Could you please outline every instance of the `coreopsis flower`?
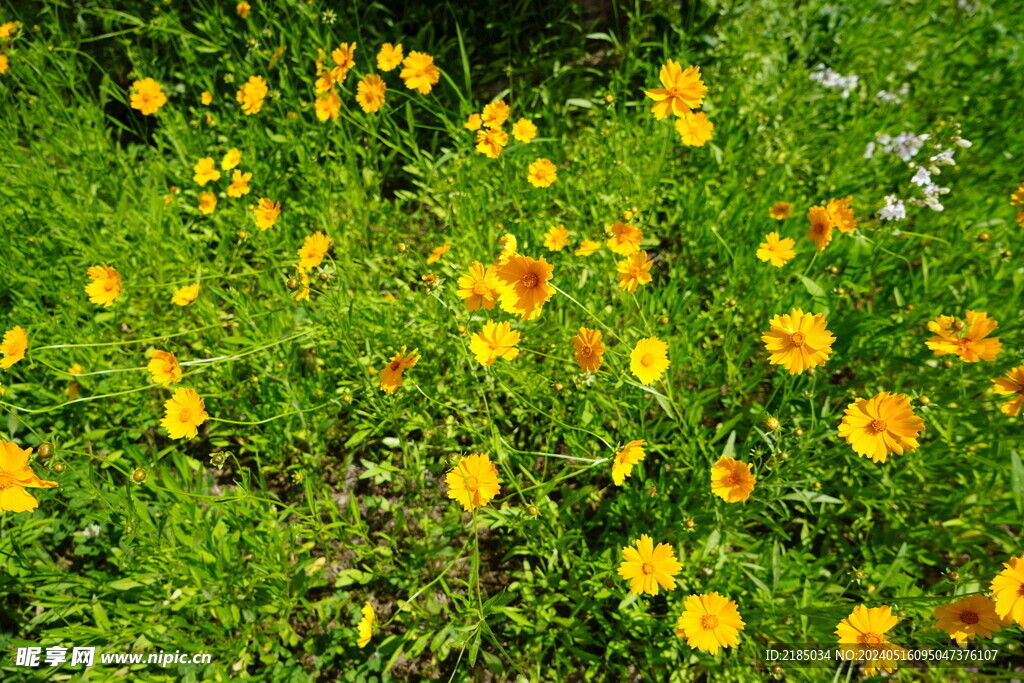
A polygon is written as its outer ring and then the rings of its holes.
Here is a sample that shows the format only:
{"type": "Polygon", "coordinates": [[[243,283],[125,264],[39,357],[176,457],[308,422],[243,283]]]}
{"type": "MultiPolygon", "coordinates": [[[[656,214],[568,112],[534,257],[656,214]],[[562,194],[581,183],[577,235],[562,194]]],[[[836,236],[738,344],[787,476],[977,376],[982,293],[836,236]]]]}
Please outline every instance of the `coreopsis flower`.
{"type": "Polygon", "coordinates": [[[194,167],[194,181],[202,187],[209,182],[218,180],[221,176],[220,172],[216,167],[216,163],[212,157],[206,157],[198,160],[194,167]]]}
{"type": "Polygon", "coordinates": [[[254,215],[257,226],[263,231],[268,229],[276,224],[281,212],[281,201],[275,202],[268,198],[260,198],[254,210],[254,215]]]}
{"type": "Polygon", "coordinates": [[[593,240],[585,239],[580,242],[580,243],[574,254],[578,256],[583,256],[585,257],[591,255],[601,248],[601,242],[593,240]]]}
{"type": "Polygon", "coordinates": [[[0,75],[4,74],[8,70],[10,66],[9,58],[4,54],[0,52],[0,75]]]}
{"type": "Polygon", "coordinates": [[[660,587],[670,591],[676,585],[674,577],[683,567],[678,561],[671,546],[661,543],[655,547],[650,536],[644,534],[631,546],[625,546],[622,550],[622,561],[617,570],[621,577],[630,581],[630,594],[646,593],[652,595],[657,595],[660,587]]]}
{"type": "Polygon", "coordinates": [[[504,265],[497,268],[497,275],[504,285],[500,298],[502,309],[507,312],[521,316],[525,321],[538,317],[544,304],[554,296],[555,290],[549,283],[553,273],[553,265],[547,263],[543,257],[537,260],[524,256],[514,256],[504,265]]]}
{"type": "Polygon", "coordinates": [[[1003,563],[1004,568],[992,581],[990,586],[995,602],[995,610],[998,616],[1005,621],[1011,619],[1019,625],[1024,627],[1024,554],[1016,557],[1011,557],[1007,563],[1003,563]]]}
{"type": "Polygon", "coordinates": [[[538,135],[538,130],[536,126],[530,119],[521,118],[513,124],[512,129],[513,138],[522,143],[529,143],[538,135]]]}
{"type": "Polygon", "coordinates": [[[490,366],[497,359],[513,360],[520,354],[517,345],[520,340],[520,333],[512,330],[508,322],[495,323],[487,320],[482,330],[474,335],[470,342],[470,350],[479,362],[486,366],[490,366]]]}
{"type": "Polygon", "coordinates": [[[306,237],[303,245],[297,252],[300,260],[299,265],[304,269],[309,270],[318,267],[322,261],[330,247],[332,242],[331,238],[320,231],[318,231],[312,235],[306,237]]]}
{"type": "Polygon", "coordinates": [[[832,234],[833,226],[826,208],[821,206],[814,206],[809,209],[807,216],[809,223],[807,238],[815,244],[817,251],[822,252],[832,240],[832,234]]]}
{"type": "MultiPolygon", "coordinates": [[[[321,50],[320,60],[318,58],[318,75],[314,85],[314,91],[319,96],[331,92],[335,86],[335,81],[331,70],[322,70],[322,61],[323,55],[321,50]]],[[[340,98],[338,100],[340,104],[340,98]]]]}
{"type": "Polygon", "coordinates": [[[413,367],[417,364],[420,359],[417,348],[407,354],[406,351],[407,347],[403,346],[400,352],[394,356],[384,368],[380,372],[380,387],[386,394],[393,394],[402,384],[404,371],[413,367]]]}
{"type": "Polygon", "coordinates": [[[122,291],[121,277],[117,270],[104,264],[99,266],[93,266],[88,269],[87,273],[92,282],[85,286],[85,290],[89,297],[89,302],[107,307],[113,304],[122,291]]]}
{"type": "Polygon", "coordinates": [[[685,145],[696,147],[701,147],[713,137],[714,124],[708,120],[705,112],[690,112],[683,115],[675,121],[675,127],[685,145]]]}
{"type": "Polygon", "coordinates": [[[362,617],[357,627],[358,635],[357,646],[363,648],[370,643],[376,623],[376,614],[371,604],[367,600],[364,604],[361,611],[362,617]]]}
{"type": "Polygon", "coordinates": [[[993,379],[993,389],[997,394],[1013,396],[1000,405],[1000,410],[1006,415],[1012,417],[1020,414],[1024,400],[1024,364],[1008,371],[1005,376],[993,379]]]}
{"type": "Polygon", "coordinates": [[[244,173],[237,169],[233,171],[232,180],[227,189],[227,195],[232,198],[238,198],[250,192],[250,188],[248,184],[252,177],[252,173],[244,173]]]}
{"type": "Polygon", "coordinates": [[[446,243],[436,248],[435,248],[427,258],[425,262],[429,265],[436,263],[445,254],[451,249],[450,243],[446,243]]]}
{"type": "Polygon", "coordinates": [[[333,90],[320,97],[316,98],[314,105],[314,110],[318,120],[323,121],[333,120],[337,119],[340,114],[341,106],[341,99],[339,94],[333,90]]]}
{"type": "Polygon", "coordinates": [[[644,445],[646,447],[646,441],[640,440],[634,440],[629,442],[616,454],[612,460],[611,472],[613,481],[615,485],[620,486],[624,483],[625,478],[629,477],[634,466],[642,461],[645,457],[644,445]]]}
{"type": "Polygon", "coordinates": [[[346,80],[348,72],[355,66],[354,55],[357,48],[357,43],[341,43],[338,48],[331,52],[331,56],[336,66],[331,69],[332,76],[336,83],[342,83],[346,80]]]}
{"type": "Polygon", "coordinates": [[[75,375],[80,375],[85,371],[82,365],[76,362],[71,365],[67,370],[68,374],[75,375]]]}
{"type": "Polygon", "coordinates": [[[16,363],[24,358],[28,345],[28,338],[26,330],[20,326],[16,326],[5,332],[2,342],[0,342],[0,352],[3,356],[0,360],[0,369],[8,369],[16,363]]]}
{"type": "Polygon", "coordinates": [[[685,603],[685,609],[678,619],[676,625],[676,637],[687,639],[687,644],[691,647],[707,651],[712,655],[716,654],[720,647],[734,647],[738,645],[739,639],[738,635],[745,625],[739,613],[737,603],[715,592],[704,594],[687,596],[685,603]]]}
{"type": "Polygon", "coordinates": [[[680,117],[701,106],[707,88],[701,80],[700,67],[690,66],[683,70],[678,62],[669,59],[660,71],[660,81],[664,87],[646,90],[645,95],[656,102],[651,110],[657,120],[663,120],[671,114],[680,117]]]}
{"type": "Polygon", "coordinates": [[[849,233],[856,230],[856,221],[853,210],[849,207],[853,196],[848,196],[840,200],[830,199],[826,207],[829,220],[832,226],[844,233],[849,233]]]}
{"type": "Polygon", "coordinates": [[[0,511],[21,512],[32,511],[38,507],[38,501],[24,489],[29,488],[50,488],[58,486],[57,482],[42,480],[35,475],[28,462],[33,449],[23,449],[11,442],[0,440],[0,511]]]}
{"type": "Polygon", "coordinates": [[[402,44],[393,45],[390,43],[384,43],[376,57],[377,62],[377,66],[381,71],[390,72],[400,65],[403,59],[403,53],[402,44]]]}
{"type": "Polygon", "coordinates": [[[309,300],[311,296],[310,279],[306,270],[299,265],[295,265],[296,271],[300,285],[293,298],[297,302],[309,300]]]}
{"type": "Polygon", "coordinates": [[[242,159],[242,152],[236,148],[232,148],[227,151],[222,159],[221,164],[222,170],[231,170],[238,166],[242,159]]]}
{"type": "Polygon", "coordinates": [[[779,220],[783,220],[791,216],[795,205],[784,201],[778,201],[769,208],[769,216],[774,219],[779,220]]]}
{"type": "Polygon", "coordinates": [[[500,129],[483,129],[477,131],[476,142],[476,151],[490,158],[497,158],[503,149],[508,143],[508,134],[500,129]]]}
{"type": "Polygon", "coordinates": [[[527,178],[528,182],[535,187],[542,188],[548,187],[556,182],[557,178],[557,170],[554,164],[548,158],[538,158],[529,165],[527,178]]]}
{"type": "Polygon", "coordinates": [[[850,615],[839,623],[835,632],[838,637],[838,643],[842,646],[841,653],[843,659],[851,659],[863,662],[865,673],[871,674],[881,667],[890,673],[897,668],[896,661],[885,653],[901,649],[888,641],[885,634],[899,621],[888,606],[870,608],[859,604],[850,615]]]}
{"type": "Polygon", "coordinates": [[[998,337],[987,338],[989,334],[997,328],[998,322],[991,318],[986,313],[969,310],[966,313],[966,320],[960,320],[950,316],[940,316],[935,320],[928,323],[928,329],[937,335],[928,339],[926,345],[936,356],[955,354],[965,362],[994,361],[1002,345],[998,337]]]}
{"type": "Polygon", "coordinates": [[[491,461],[487,454],[471,454],[459,460],[454,469],[447,473],[446,482],[449,488],[447,495],[450,499],[455,500],[461,504],[467,512],[486,504],[500,493],[500,484],[497,467],[491,461]]]}
{"type": "Polygon", "coordinates": [[[377,74],[368,74],[358,83],[356,99],[363,111],[367,113],[374,113],[378,111],[384,103],[385,99],[386,84],[377,74]]]}
{"type": "Polygon", "coordinates": [[[168,101],[160,85],[152,77],[133,81],[130,102],[131,107],[139,111],[144,115],[151,115],[155,113],[168,101]]]}
{"type": "Polygon", "coordinates": [[[204,106],[208,106],[212,103],[213,99],[213,95],[208,91],[202,91],[200,98],[201,104],[204,106]]]}
{"type": "Polygon", "coordinates": [[[200,290],[200,286],[197,282],[193,284],[184,286],[176,290],[172,296],[172,303],[179,306],[185,306],[191,303],[197,299],[200,290]]]}
{"type": "Polygon", "coordinates": [[[407,88],[417,90],[424,95],[429,94],[433,85],[438,83],[440,76],[440,71],[434,64],[433,57],[413,50],[402,62],[403,68],[399,76],[404,82],[407,88]]]}
{"type": "Polygon", "coordinates": [[[264,99],[269,92],[269,88],[263,77],[259,76],[251,76],[246,83],[241,86],[237,92],[236,97],[237,101],[241,104],[244,115],[253,115],[259,113],[263,105],[264,99]]]}
{"type": "Polygon", "coordinates": [[[166,412],[161,424],[168,432],[171,439],[194,438],[198,433],[198,427],[206,421],[209,416],[205,410],[205,403],[195,390],[187,388],[178,388],[173,395],[164,405],[166,412]]]}
{"type": "Polygon", "coordinates": [[[661,379],[670,364],[668,357],[668,344],[655,336],[639,340],[630,355],[630,370],[644,385],[650,385],[661,379]]]}
{"type": "Polygon", "coordinates": [[[974,594],[951,603],[940,606],[933,612],[937,628],[945,632],[961,646],[969,640],[978,637],[986,638],[1002,630],[1000,618],[996,612],[996,604],[989,596],[974,594]]]}
{"type": "Polygon", "coordinates": [[[501,266],[507,264],[510,259],[517,255],[517,250],[518,246],[516,237],[510,233],[506,233],[498,240],[502,247],[501,251],[497,260],[496,265],[501,266]]]}
{"type": "Polygon", "coordinates": [[[198,208],[201,213],[205,215],[210,215],[215,211],[218,199],[215,194],[207,191],[200,194],[198,204],[198,208]]]}
{"type": "Polygon", "coordinates": [[[572,340],[574,347],[574,355],[581,372],[597,372],[602,365],[605,348],[602,339],[602,333],[598,330],[581,327],[572,340]]]}
{"type": "Polygon", "coordinates": [[[496,301],[500,297],[501,284],[497,276],[496,269],[492,266],[485,268],[479,261],[475,261],[470,267],[468,275],[461,276],[458,281],[457,295],[464,300],[469,311],[474,311],[483,308],[487,310],[493,309],[496,301]]]}
{"type": "Polygon", "coordinates": [[[800,308],[793,308],[789,314],[775,315],[770,322],[770,330],[764,333],[761,339],[770,355],[769,364],[782,365],[792,374],[798,374],[810,368],[822,365],[828,360],[835,337],[828,331],[824,314],[804,313],[800,308]]]}
{"type": "Polygon", "coordinates": [[[0,39],[5,39],[11,37],[17,32],[20,22],[7,22],[0,25],[0,39]]]}
{"type": "Polygon", "coordinates": [[[871,458],[875,462],[886,462],[889,455],[895,453],[913,452],[919,445],[917,437],[924,428],[924,420],[916,416],[906,395],[881,392],[869,399],[857,399],[847,407],[839,427],[839,432],[859,455],[871,458]]]}
{"type": "Polygon", "coordinates": [[[236,13],[239,17],[244,19],[247,18],[251,10],[251,6],[249,2],[243,0],[236,4],[236,13]]]}
{"type": "Polygon", "coordinates": [[[181,381],[182,371],[174,353],[154,349],[151,354],[147,369],[151,374],[153,382],[165,386],[181,381]]]}
{"type": "Polygon", "coordinates": [[[502,99],[484,106],[481,118],[484,127],[491,128],[501,128],[507,119],[510,113],[510,108],[502,99]]]}
{"type": "Polygon", "coordinates": [[[647,258],[647,251],[640,251],[617,263],[617,268],[619,281],[618,286],[620,290],[635,293],[638,286],[653,282],[649,271],[654,261],[647,258]]]}
{"type": "Polygon", "coordinates": [[[1024,206],[1024,183],[1020,183],[1022,184],[1011,194],[1010,202],[1011,206],[1024,206]]]}
{"type": "Polygon", "coordinates": [[[643,237],[642,231],[632,225],[620,223],[616,223],[606,228],[610,236],[607,242],[608,248],[615,253],[623,256],[627,256],[640,251],[640,243],[643,237]]]}
{"type": "Polygon", "coordinates": [[[713,493],[729,503],[742,502],[748,499],[756,484],[756,478],[753,474],[751,465],[726,456],[721,456],[710,471],[711,487],[713,493]]]}
{"type": "Polygon", "coordinates": [[[465,128],[471,131],[476,131],[480,129],[482,125],[482,119],[479,113],[471,113],[464,124],[465,128]]]}
{"type": "Polygon", "coordinates": [[[765,238],[765,242],[761,243],[756,253],[756,257],[763,261],[769,262],[772,266],[780,268],[795,257],[795,240],[788,238],[784,238],[780,239],[780,235],[776,232],[771,232],[765,238]]]}
{"type": "Polygon", "coordinates": [[[569,231],[565,228],[563,224],[559,224],[550,228],[544,235],[544,245],[548,250],[555,251],[561,251],[568,243],[569,231]]]}

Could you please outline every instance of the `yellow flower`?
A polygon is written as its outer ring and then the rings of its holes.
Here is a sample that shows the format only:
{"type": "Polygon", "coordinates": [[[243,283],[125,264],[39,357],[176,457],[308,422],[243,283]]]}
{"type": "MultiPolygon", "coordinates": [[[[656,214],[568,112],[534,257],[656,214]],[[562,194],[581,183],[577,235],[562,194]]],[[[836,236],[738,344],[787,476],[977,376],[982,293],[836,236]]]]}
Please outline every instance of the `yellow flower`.
{"type": "Polygon", "coordinates": [[[376,624],[376,616],[371,604],[367,600],[361,609],[362,617],[357,627],[358,633],[357,646],[363,648],[369,644],[376,624]]]}
{"type": "Polygon", "coordinates": [[[358,83],[356,99],[363,111],[367,113],[374,113],[378,111],[385,101],[385,96],[386,84],[377,74],[368,74],[358,83]]]}
{"type": "Polygon", "coordinates": [[[190,285],[184,286],[176,290],[172,296],[172,303],[173,303],[179,306],[186,306],[197,299],[200,289],[200,285],[196,283],[190,285]]]}
{"type": "Polygon", "coordinates": [[[1008,562],[1003,564],[1004,569],[993,579],[990,585],[995,603],[995,610],[999,617],[1004,620],[1013,619],[1019,626],[1024,626],[1024,555],[1010,558],[1008,562]]]}
{"type": "Polygon", "coordinates": [[[494,266],[485,268],[479,261],[475,261],[470,267],[468,275],[464,275],[459,278],[457,295],[464,300],[469,311],[476,311],[482,307],[486,310],[492,310],[500,294],[501,284],[497,277],[494,266]]]}
{"type": "Polygon", "coordinates": [[[646,251],[640,251],[617,263],[617,268],[619,281],[618,286],[620,290],[635,293],[638,285],[644,285],[653,281],[649,271],[654,261],[648,259],[646,251]]]}
{"type": "Polygon", "coordinates": [[[0,352],[4,356],[0,361],[0,368],[5,370],[10,368],[16,363],[24,358],[26,352],[28,347],[28,338],[26,330],[20,326],[16,326],[5,332],[2,342],[0,342],[0,352]]]}
{"type": "Polygon", "coordinates": [[[404,371],[415,366],[420,359],[417,348],[407,354],[406,351],[407,347],[403,346],[400,352],[394,356],[391,360],[380,372],[380,387],[386,394],[391,394],[402,385],[404,371]]]}
{"type": "Polygon", "coordinates": [[[303,245],[298,251],[298,255],[300,259],[300,267],[306,270],[310,270],[319,266],[330,247],[332,242],[331,238],[320,231],[318,231],[306,238],[303,245]]]}
{"type": "Polygon", "coordinates": [[[612,460],[612,464],[611,471],[614,484],[621,487],[625,478],[629,477],[632,471],[633,467],[644,459],[646,455],[642,447],[646,446],[646,441],[640,440],[634,440],[629,442],[616,454],[612,460]]]}
{"type": "Polygon", "coordinates": [[[168,432],[171,439],[194,438],[198,433],[198,427],[208,419],[203,400],[194,389],[178,388],[173,395],[164,405],[166,412],[161,424],[168,432]]]}
{"type": "Polygon", "coordinates": [[[670,591],[676,586],[674,575],[680,571],[682,566],[677,560],[673,550],[668,544],[661,543],[655,547],[650,536],[641,534],[640,539],[634,542],[635,547],[626,545],[622,550],[622,561],[617,571],[621,577],[630,581],[630,594],[646,593],[652,595],[657,595],[660,587],[670,591]]]}
{"type": "Polygon", "coordinates": [[[501,128],[507,119],[510,113],[510,109],[503,99],[484,106],[482,113],[482,121],[484,127],[491,128],[501,128]]]}
{"type": "Polygon", "coordinates": [[[441,257],[451,249],[450,243],[445,243],[445,244],[434,249],[431,254],[427,257],[426,262],[429,266],[440,260],[441,257]]]}
{"type": "Polygon", "coordinates": [[[389,72],[396,68],[403,61],[403,55],[402,44],[393,45],[390,43],[384,43],[377,55],[377,67],[382,71],[389,72]]]}
{"type": "Polygon", "coordinates": [[[560,251],[568,244],[569,231],[561,224],[550,227],[544,236],[544,245],[548,250],[555,251],[560,251]]]}
{"type": "Polygon", "coordinates": [[[497,265],[505,265],[513,257],[517,255],[517,240],[513,234],[509,233],[505,233],[498,241],[502,245],[502,249],[497,260],[497,265]]]}
{"type": "Polygon", "coordinates": [[[38,507],[38,501],[24,489],[29,488],[49,488],[56,487],[58,483],[39,479],[28,464],[32,449],[22,449],[12,442],[0,440],[0,511],[21,512],[32,511],[38,507]]]}
{"type": "Polygon", "coordinates": [[[322,121],[333,120],[337,119],[340,114],[341,104],[341,99],[337,92],[332,91],[321,97],[316,98],[314,105],[314,109],[318,120],[322,121]]]}
{"type": "Polygon", "coordinates": [[[668,344],[655,336],[639,340],[631,353],[630,370],[644,385],[650,385],[661,379],[670,364],[668,357],[668,344]]]}
{"type": "Polygon", "coordinates": [[[859,455],[871,458],[875,462],[886,462],[889,454],[896,453],[912,452],[919,447],[917,437],[924,428],[924,420],[915,415],[906,395],[881,392],[869,399],[857,399],[847,407],[839,427],[839,432],[859,455]]]}
{"type": "Polygon", "coordinates": [[[203,91],[200,98],[202,106],[207,106],[211,104],[213,100],[213,95],[208,91],[203,91]]]}
{"type": "Polygon", "coordinates": [[[642,233],[636,226],[620,223],[615,223],[607,228],[607,232],[611,235],[607,241],[607,245],[610,250],[619,255],[626,256],[640,251],[640,243],[643,237],[642,233]]]}
{"type": "Polygon", "coordinates": [[[236,148],[232,148],[227,151],[221,161],[221,168],[224,170],[230,170],[238,166],[242,159],[242,152],[236,148]]]}
{"type": "Polygon", "coordinates": [[[343,83],[347,77],[348,72],[355,66],[354,55],[357,48],[357,43],[341,43],[338,48],[331,52],[331,56],[336,66],[332,69],[332,76],[337,83],[343,83]]]}
{"type": "Polygon", "coordinates": [[[826,208],[821,206],[814,206],[809,209],[807,216],[810,225],[807,234],[807,238],[813,242],[819,252],[823,251],[827,245],[831,242],[833,226],[826,208]]]}
{"type": "Polygon", "coordinates": [[[274,203],[270,198],[261,198],[254,210],[254,215],[257,226],[263,231],[268,229],[276,224],[281,212],[281,202],[274,203]]]}
{"type": "Polygon", "coordinates": [[[752,472],[752,466],[726,456],[721,456],[710,471],[711,487],[713,493],[729,503],[747,501],[756,483],[756,478],[752,472]]]}
{"type": "Polygon", "coordinates": [[[20,25],[20,22],[7,22],[0,25],[0,39],[8,38],[14,35],[20,25]]]}
{"type": "Polygon", "coordinates": [[[685,610],[678,619],[676,625],[676,637],[687,639],[687,644],[691,647],[707,651],[714,656],[720,647],[736,647],[739,641],[738,633],[746,626],[742,620],[735,602],[715,592],[705,594],[687,596],[685,603],[685,610]]]}
{"type": "Polygon", "coordinates": [[[513,124],[512,129],[513,138],[522,143],[529,143],[538,135],[538,130],[536,126],[531,120],[525,118],[521,118],[513,124]]]}
{"type": "Polygon", "coordinates": [[[508,262],[497,270],[498,278],[505,284],[500,296],[502,308],[507,312],[521,316],[524,320],[531,320],[539,316],[543,305],[554,296],[555,290],[549,283],[553,273],[553,265],[547,263],[543,257],[537,260],[524,256],[513,256],[508,262]]]}
{"type": "Polygon", "coordinates": [[[133,92],[130,97],[130,101],[131,107],[139,111],[144,115],[151,115],[155,113],[167,102],[167,97],[162,91],[161,85],[151,78],[145,78],[133,82],[132,87],[133,92]]]}
{"type": "Polygon", "coordinates": [[[789,217],[793,214],[794,205],[784,201],[777,201],[769,210],[769,216],[774,219],[779,220],[783,220],[789,217]]]}
{"type": "Polygon", "coordinates": [[[822,365],[828,360],[835,337],[827,330],[824,314],[804,313],[800,308],[793,308],[789,314],[775,315],[770,322],[770,330],[762,335],[761,339],[770,355],[769,363],[775,365],[781,364],[792,374],[798,374],[809,368],[822,365]]]}
{"type": "Polygon", "coordinates": [[[243,0],[240,2],[238,2],[235,9],[238,16],[244,19],[247,18],[251,10],[251,6],[249,2],[243,0]]]}
{"type": "Polygon", "coordinates": [[[658,88],[645,91],[646,96],[655,101],[651,111],[657,120],[664,120],[670,113],[680,117],[701,106],[707,88],[701,80],[700,67],[690,66],[684,72],[679,63],[669,59],[660,72],[660,80],[664,88],[658,88]]]}
{"type": "Polygon", "coordinates": [[[208,216],[214,212],[218,201],[215,194],[209,191],[200,193],[198,207],[201,213],[208,216]]]}
{"type": "Polygon", "coordinates": [[[765,238],[765,242],[761,243],[756,253],[756,257],[763,261],[769,262],[772,266],[780,268],[784,266],[787,262],[795,257],[795,240],[788,238],[780,239],[778,232],[771,232],[765,238]]]}
{"type": "Polygon", "coordinates": [[[118,298],[122,290],[121,278],[117,270],[104,264],[105,265],[89,267],[87,273],[92,282],[85,287],[85,291],[89,295],[89,299],[92,303],[108,307],[118,298]]]}
{"type": "Polygon", "coordinates": [[[885,635],[898,621],[888,606],[869,608],[859,604],[850,615],[839,623],[835,632],[841,647],[841,655],[843,659],[864,662],[865,673],[872,674],[880,667],[891,673],[897,666],[893,653],[902,649],[890,643],[885,635]]]}
{"type": "Polygon", "coordinates": [[[683,143],[688,146],[701,147],[712,138],[714,126],[707,118],[705,112],[685,113],[675,121],[675,127],[681,138],[683,143]]]}
{"type": "Polygon", "coordinates": [[[439,83],[440,71],[434,64],[432,56],[412,50],[402,63],[403,68],[399,75],[408,89],[414,89],[425,95],[430,93],[433,85],[439,83]]]}
{"type": "Polygon", "coordinates": [[[68,368],[67,372],[72,375],[81,375],[84,370],[80,363],[74,363],[68,368]]]}
{"type": "Polygon", "coordinates": [[[520,340],[520,333],[512,330],[508,322],[495,323],[487,320],[482,330],[474,335],[470,342],[470,350],[479,362],[486,366],[490,366],[497,358],[503,358],[511,361],[519,355],[519,350],[517,346],[520,340]]]}
{"type": "Polygon", "coordinates": [[[1024,400],[1024,364],[1008,371],[1005,376],[993,379],[994,386],[992,390],[1001,395],[1012,395],[1013,397],[1001,404],[1000,409],[1004,414],[1011,417],[1020,414],[1024,400]]]}
{"type": "Polygon", "coordinates": [[[215,160],[211,157],[206,157],[198,160],[194,167],[194,181],[202,187],[209,182],[218,180],[222,175],[216,168],[215,160]]]}
{"type": "Polygon", "coordinates": [[[488,129],[477,131],[476,142],[476,151],[490,158],[497,158],[508,142],[508,135],[502,129],[488,129]]]}
{"type": "Polygon", "coordinates": [[[482,125],[482,119],[479,113],[471,113],[464,124],[465,128],[471,131],[476,131],[480,129],[482,125]]]}
{"type": "Polygon", "coordinates": [[[989,638],[993,634],[1002,630],[1000,618],[996,612],[996,602],[984,595],[976,594],[965,597],[950,604],[942,605],[935,610],[936,628],[944,631],[960,645],[976,637],[989,638]]]}
{"type": "Polygon", "coordinates": [[[853,210],[849,207],[853,196],[848,196],[840,200],[830,199],[826,208],[829,220],[832,226],[844,233],[849,233],[856,230],[856,221],[853,210]]]}
{"type": "Polygon", "coordinates": [[[4,74],[9,68],[10,64],[8,57],[4,54],[0,52],[0,75],[4,74]]]}
{"type": "Polygon", "coordinates": [[[169,352],[158,350],[153,350],[147,368],[151,375],[153,382],[165,386],[181,381],[182,371],[174,354],[169,352]]]}
{"type": "Polygon", "coordinates": [[[539,158],[529,165],[527,180],[535,187],[541,188],[548,187],[556,182],[557,178],[557,171],[555,166],[549,159],[543,158],[539,158]]]}
{"type": "Polygon", "coordinates": [[[242,104],[242,110],[245,115],[253,115],[259,113],[262,107],[265,98],[269,91],[266,81],[260,76],[251,76],[246,83],[241,86],[237,92],[236,97],[238,102],[242,104]]]}
{"type": "Polygon", "coordinates": [[[1011,194],[1010,202],[1011,206],[1024,206],[1024,183],[1020,183],[1022,184],[1011,194]]]}
{"type": "Polygon", "coordinates": [[[248,184],[252,177],[252,173],[244,173],[237,169],[233,171],[231,184],[227,187],[227,195],[232,198],[238,198],[251,192],[248,184]]]}
{"type": "Polygon", "coordinates": [[[450,499],[455,500],[461,504],[467,512],[486,504],[500,493],[500,483],[497,469],[486,454],[471,454],[459,460],[454,469],[447,473],[446,482],[449,488],[447,495],[450,499]]]}
{"type": "Polygon", "coordinates": [[[937,335],[928,339],[925,345],[937,355],[956,354],[963,362],[994,361],[1002,346],[998,337],[987,338],[987,335],[996,329],[999,323],[990,317],[986,313],[967,310],[965,322],[950,316],[940,316],[935,320],[928,323],[928,329],[937,335]]]}
{"type": "Polygon", "coordinates": [[[301,286],[294,294],[294,301],[299,302],[310,299],[311,294],[310,283],[310,279],[305,269],[298,265],[296,265],[296,270],[301,286]]]}
{"type": "Polygon", "coordinates": [[[597,372],[602,365],[605,348],[602,341],[602,333],[598,330],[581,327],[572,340],[575,349],[574,355],[581,372],[597,372]]]}
{"type": "Polygon", "coordinates": [[[599,241],[584,239],[580,243],[574,254],[578,256],[587,256],[591,255],[600,249],[601,244],[599,241]]]}

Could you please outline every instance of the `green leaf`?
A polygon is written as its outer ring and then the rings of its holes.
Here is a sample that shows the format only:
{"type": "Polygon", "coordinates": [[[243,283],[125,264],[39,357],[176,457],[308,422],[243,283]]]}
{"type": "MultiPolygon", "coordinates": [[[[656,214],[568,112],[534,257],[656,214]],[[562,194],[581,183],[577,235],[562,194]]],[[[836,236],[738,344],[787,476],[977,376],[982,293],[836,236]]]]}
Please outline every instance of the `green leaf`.
{"type": "Polygon", "coordinates": [[[801,274],[800,278],[805,288],[812,297],[819,298],[824,298],[825,292],[819,284],[807,277],[801,274]]]}

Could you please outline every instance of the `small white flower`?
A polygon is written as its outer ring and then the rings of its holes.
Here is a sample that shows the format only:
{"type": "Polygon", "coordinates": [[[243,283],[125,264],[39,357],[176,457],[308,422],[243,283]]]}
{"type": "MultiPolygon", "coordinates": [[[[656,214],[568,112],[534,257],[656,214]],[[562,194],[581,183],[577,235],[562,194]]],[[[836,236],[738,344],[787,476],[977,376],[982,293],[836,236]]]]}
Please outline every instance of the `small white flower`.
{"type": "Polygon", "coordinates": [[[931,175],[928,170],[920,166],[910,182],[915,185],[922,186],[922,187],[931,183],[931,175]]]}
{"type": "Polygon", "coordinates": [[[902,220],[906,218],[906,211],[904,203],[894,195],[890,195],[885,198],[885,206],[879,210],[878,215],[880,219],[885,221],[902,220]]]}

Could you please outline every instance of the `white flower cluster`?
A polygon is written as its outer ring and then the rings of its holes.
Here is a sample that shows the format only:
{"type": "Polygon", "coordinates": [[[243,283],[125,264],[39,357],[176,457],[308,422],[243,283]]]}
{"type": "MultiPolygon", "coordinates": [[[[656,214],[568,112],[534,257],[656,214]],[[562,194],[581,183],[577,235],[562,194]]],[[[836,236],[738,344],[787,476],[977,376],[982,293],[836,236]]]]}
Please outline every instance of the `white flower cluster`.
{"type": "Polygon", "coordinates": [[[873,159],[877,145],[881,145],[881,152],[887,154],[891,153],[896,155],[905,162],[909,162],[919,151],[923,145],[931,136],[927,134],[918,136],[910,132],[903,132],[895,137],[884,134],[877,135],[875,141],[869,142],[865,150],[864,159],[873,159]]]}
{"type": "Polygon", "coordinates": [[[891,104],[898,104],[903,102],[909,93],[909,84],[903,83],[898,91],[892,92],[882,89],[876,95],[876,99],[884,103],[891,104]]]}
{"type": "Polygon", "coordinates": [[[854,74],[844,76],[827,67],[823,64],[819,64],[813,72],[809,75],[810,79],[820,83],[823,87],[841,89],[843,98],[848,98],[852,90],[856,88],[859,82],[859,77],[854,74]]]}
{"type": "MultiPolygon", "coordinates": [[[[950,192],[950,188],[940,186],[934,179],[941,174],[941,167],[955,165],[955,148],[969,148],[972,144],[969,140],[962,138],[957,131],[951,139],[952,147],[942,148],[936,145],[932,149],[933,153],[926,162],[920,163],[913,161],[927,141],[933,137],[929,134],[919,135],[904,131],[895,137],[879,133],[875,141],[868,143],[864,156],[867,160],[873,157],[880,144],[882,153],[896,155],[915,171],[910,180],[911,185],[919,188],[920,196],[907,198],[907,203],[916,206],[925,206],[935,211],[943,211],[944,207],[939,198],[950,192]]],[[[903,200],[896,195],[890,195],[885,198],[885,206],[879,210],[878,217],[884,221],[902,220],[906,218],[906,207],[903,200]]]]}

